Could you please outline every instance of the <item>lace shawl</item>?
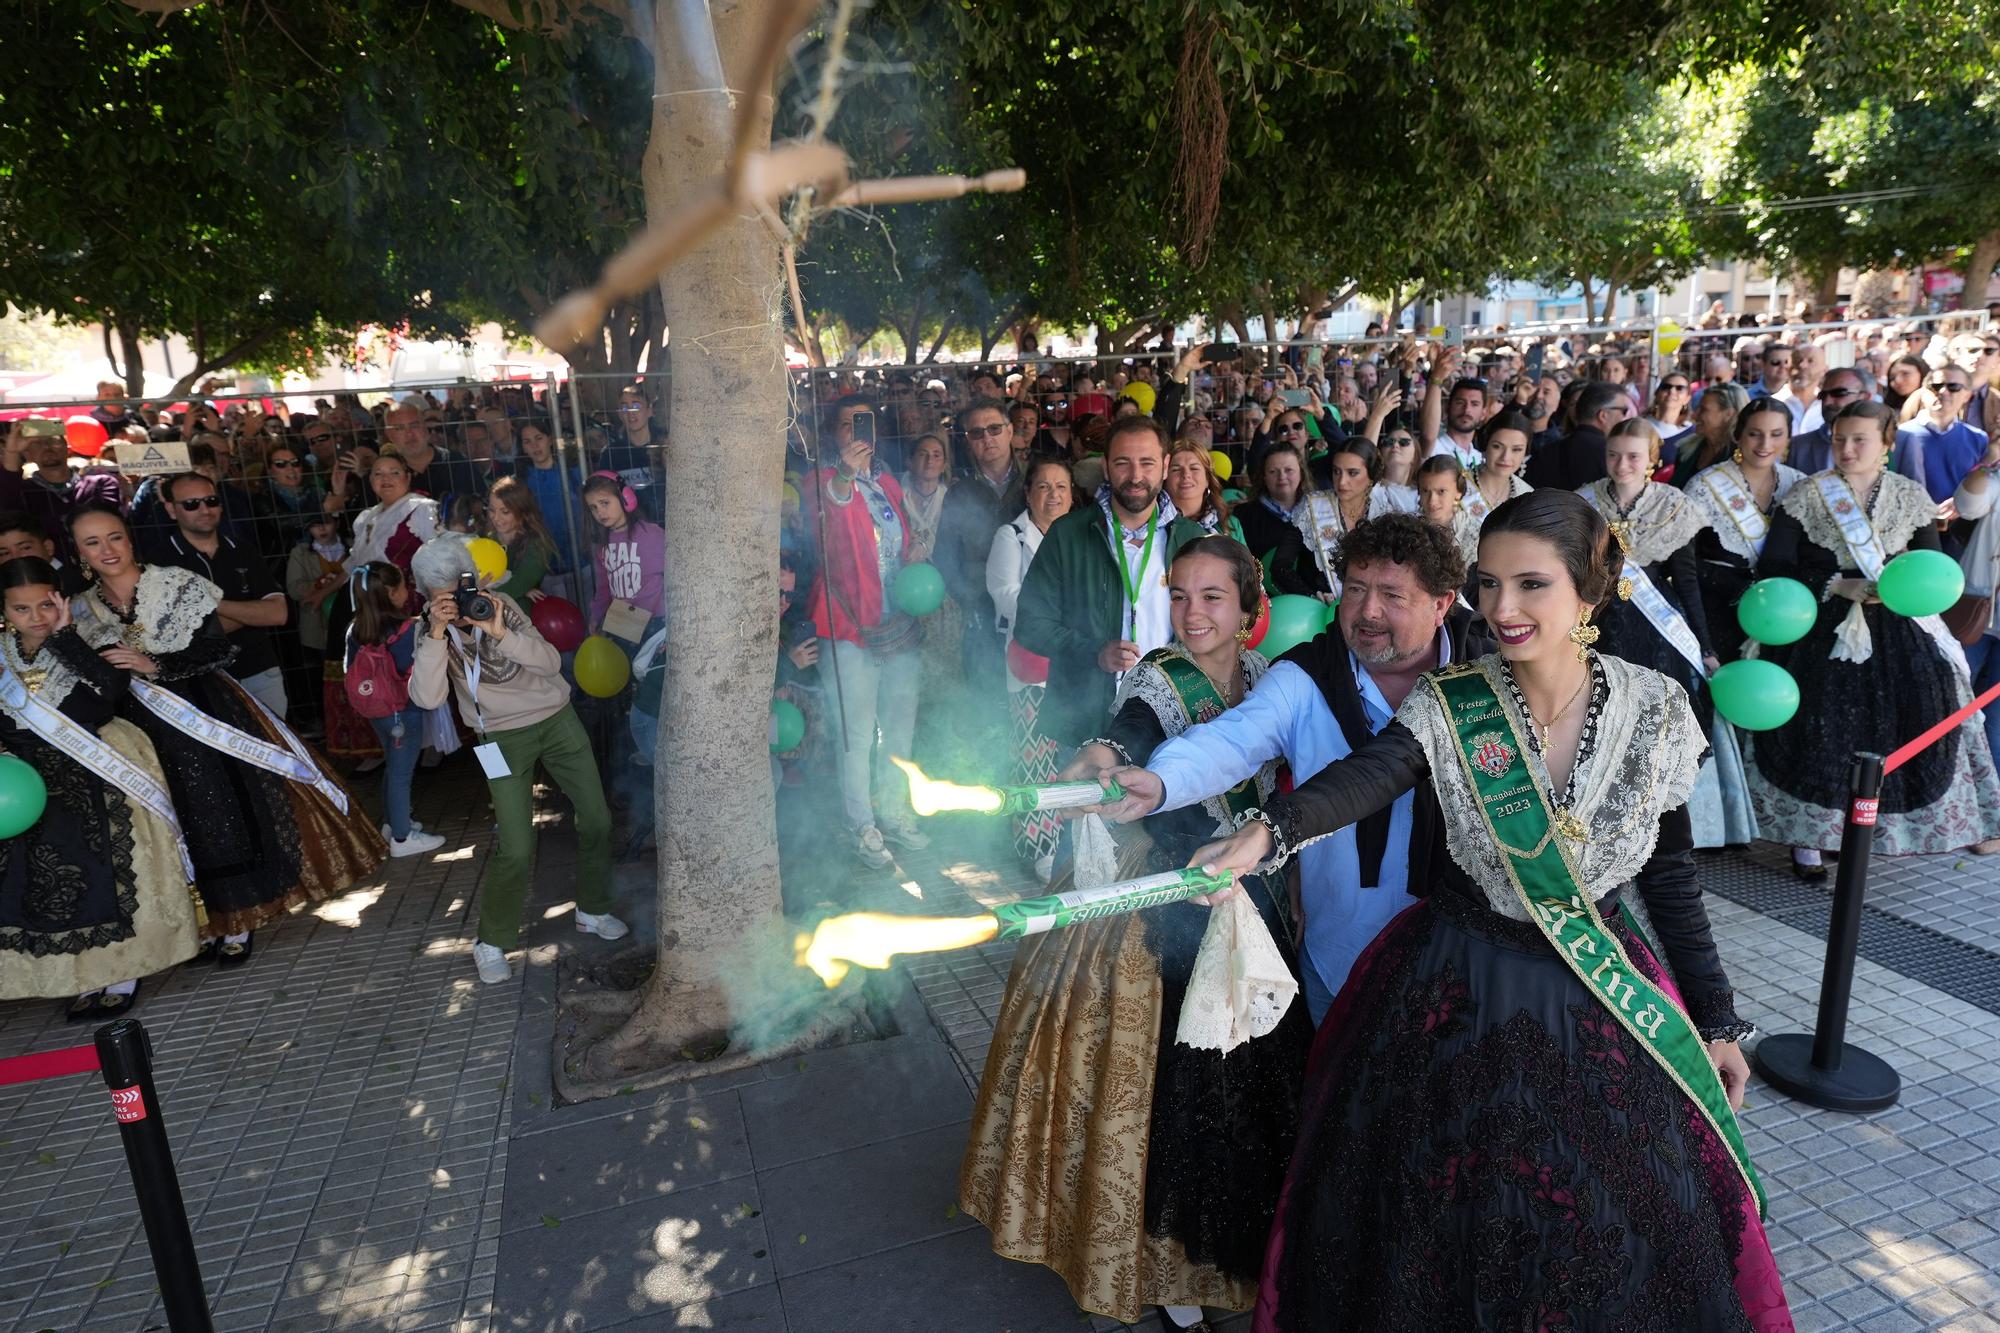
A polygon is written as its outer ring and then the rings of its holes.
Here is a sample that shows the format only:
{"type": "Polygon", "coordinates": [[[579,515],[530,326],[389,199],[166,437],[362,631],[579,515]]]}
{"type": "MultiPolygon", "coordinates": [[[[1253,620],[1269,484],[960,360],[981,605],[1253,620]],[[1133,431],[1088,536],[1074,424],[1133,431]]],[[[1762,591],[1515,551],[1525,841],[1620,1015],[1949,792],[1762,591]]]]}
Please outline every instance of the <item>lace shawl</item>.
{"type": "Polygon", "coordinates": [[[44,644],[32,658],[24,661],[21,656],[18,639],[12,633],[0,633],[0,661],[8,672],[17,675],[30,684],[30,691],[41,701],[57,711],[78,684],[94,691],[94,686],[75,672],[59,655],[44,644]]]}
{"type": "MultiPolygon", "coordinates": [[[[1936,522],[1938,505],[1921,483],[1896,473],[1884,471],[1870,518],[1887,560],[1905,551],[1915,533],[1936,522]]],[[[1797,486],[1782,503],[1782,507],[1800,522],[1808,539],[1839,558],[1845,568],[1850,562],[1851,552],[1837,520],[1828,508],[1817,481],[1817,473],[1810,483],[1797,486]]]]}
{"type": "MultiPolygon", "coordinates": [[[[1168,738],[1179,736],[1197,722],[1212,720],[1207,717],[1190,718],[1179,696],[1163,670],[1151,663],[1143,663],[1123,676],[1111,710],[1114,716],[1129,698],[1137,697],[1148,705],[1159,720],[1168,738]]],[[[1269,669],[1269,661],[1256,651],[1245,649],[1241,655],[1246,694],[1255,687],[1269,669]]],[[[1217,832],[1225,832],[1234,827],[1234,817],[1219,794],[1203,800],[1203,808],[1217,820],[1217,832]]],[[[1254,776],[1259,803],[1268,800],[1275,788],[1276,762],[1265,764],[1254,776]]],[[[1171,651],[1187,656],[1177,645],[1171,651]]]]}
{"type": "Polygon", "coordinates": [[[1694,504],[1686,493],[1663,483],[1649,481],[1632,508],[1628,519],[1617,520],[1618,507],[1613,497],[1611,482],[1607,477],[1578,490],[1617,529],[1624,527],[1623,542],[1627,559],[1648,567],[1666,560],[1695,537],[1708,522],[1705,513],[1694,504]]]}
{"type": "MultiPolygon", "coordinates": [[[[179,652],[187,647],[222,600],[221,590],[205,578],[186,570],[169,566],[148,566],[143,570],[135,598],[133,628],[140,633],[139,649],[148,654],[179,652]]],[[[120,616],[102,600],[101,585],[93,583],[80,598],[89,616],[78,620],[77,629],[91,646],[98,649],[124,640],[126,626],[120,616]]]]}
{"type": "Polygon", "coordinates": [[[1452,537],[1469,568],[1476,560],[1482,522],[1462,507],[1456,507],[1453,512],[1451,527],[1452,537]]]}
{"type": "MultiPolygon", "coordinates": [[[[1755,566],[1761,554],[1753,549],[1736,522],[1704,480],[1707,473],[1727,469],[1732,480],[1749,496],[1750,488],[1739,467],[1730,459],[1695,475],[1686,493],[1703,516],[1708,527],[1714,531],[1722,548],[1755,566]]],[[[1776,464],[1775,502],[1780,505],[1806,475],[1784,464],[1776,464]]]]}
{"type": "MultiPolygon", "coordinates": [[[[1599,656],[1608,687],[1593,748],[1581,758],[1574,788],[1577,798],[1571,811],[1589,831],[1586,842],[1570,844],[1584,887],[1594,902],[1632,879],[1653,853],[1661,815],[1687,803],[1707,744],[1683,689],[1664,675],[1608,655],[1599,656]]],[[[1396,716],[1424,747],[1442,812],[1447,848],[1454,862],[1481,888],[1494,912],[1518,921],[1529,919],[1480,815],[1472,785],[1445,713],[1429,686],[1411,692],[1396,716]]],[[[1524,733],[1532,723],[1517,710],[1496,654],[1477,661],[1501,703],[1524,733]]],[[[1541,755],[1524,746],[1526,761],[1545,790],[1553,789],[1541,755]]]]}

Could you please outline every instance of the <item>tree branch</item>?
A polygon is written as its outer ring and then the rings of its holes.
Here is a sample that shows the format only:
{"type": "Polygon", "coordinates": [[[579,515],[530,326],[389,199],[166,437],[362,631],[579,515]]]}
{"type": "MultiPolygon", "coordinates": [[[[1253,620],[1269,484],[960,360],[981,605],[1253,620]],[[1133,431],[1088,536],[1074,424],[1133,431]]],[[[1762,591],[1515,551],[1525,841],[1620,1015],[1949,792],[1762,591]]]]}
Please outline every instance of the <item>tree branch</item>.
{"type": "Polygon", "coordinates": [[[169,393],[169,397],[177,397],[187,392],[205,376],[215,370],[227,367],[270,341],[280,330],[278,326],[269,326],[244,337],[212,358],[197,355],[194,366],[177,381],[169,393]]]}

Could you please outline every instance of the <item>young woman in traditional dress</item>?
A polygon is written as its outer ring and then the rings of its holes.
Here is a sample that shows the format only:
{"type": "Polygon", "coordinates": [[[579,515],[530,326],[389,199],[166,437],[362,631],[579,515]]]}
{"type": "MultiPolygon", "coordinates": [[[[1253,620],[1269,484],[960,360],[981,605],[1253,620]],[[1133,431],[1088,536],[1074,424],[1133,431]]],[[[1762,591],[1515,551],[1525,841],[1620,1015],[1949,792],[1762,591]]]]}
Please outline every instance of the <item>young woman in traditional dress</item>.
{"type": "MultiPolygon", "coordinates": [[[[1438,838],[1412,854],[1411,888],[1428,896],[1392,922],[1356,964],[1318,1030],[1295,1153],[1272,1230],[1254,1327],[1259,1331],[1647,1327],[1778,1332],[1792,1327],[1735,1116],[1748,1070],[1736,1042],[1752,1029],[1738,1019],[1696,882],[1687,808],[1704,739],[1684,691],[1667,677],[1587,647],[1615,594],[1623,558],[1600,514],[1573,494],[1545,489],[1507,502],[1489,517],[1479,543],[1480,610],[1501,641],[1499,653],[1428,675],[1374,742],[1246,817],[1237,832],[1196,852],[1194,864],[1242,872],[1279,866],[1299,847],[1379,810],[1413,787],[1434,808],[1438,838]],[[1634,892],[1648,904],[1670,973],[1631,927],[1619,900],[1634,892]]],[[[1158,800],[1159,782],[1142,770],[1118,770],[1136,810],[1158,800]]]]}
{"type": "Polygon", "coordinates": [[[337,894],[379,864],[387,847],[360,807],[318,756],[240,687],[224,670],[232,653],[216,610],[220,592],[188,570],[138,564],[125,522],[114,509],[85,506],[69,517],[72,541],[94,581],[75,606],[78,631],[107,661],[130,675],[124,712],[153,740],[175,805],[189,815],[183,829],[221,966],[238,966],[250,958],[252,931],[296,905],[337,894]]]}
{"type": "MultiPolygon", "coordinates": [[[[1750,784],[1763,836],[1791,845],[1801,878],[1823,878],[1819,852],[1839,847],[1849,802],[1849,773],[1856,750],[1887,754],[1971,700],[1970,677],[1962,650],[1935,615],[1911,619],[1882,606],[1874,589],[1885,563],[1909,549],[1938,550],[1937,505],[1921,483],[1885,470],[1898,422],[1891,408],[1865,400],[1842,409],[1830,426],[1834,467],[1797,484],[1778,507],[1757,573],[1797,579],[1820,596],[1823,605],[1815,627],[1793,645],[1765,648],[1762,656],[1790,670],[1806,703],[1787,724],[1754,736],[1750,784]]],[[[1884,778],[1879,800],[1875,850],[1885,854],[2000,849],[2000,785],[1978,714],[1884,778]]]]}
{"type": "Polygon", "coordinates": [[[1379,484],[1381,462],[1373,446],[1360,437],[1347,437],[1332,446],[1328,463],[1330,488],[1305,494],[1291,513],[1291,522],[1298,527],[1314,566],[1312,592],[1326,602],[1338,601],[1340,587],[1336,567],[1338,552],[1348,532],[1365,520],[1393,512],[1413,512],[1420,502],[1417,494],[1405,488],[1379,484]]]}
{"type": "Polygon", "coordinates": [[[175,811],[150,740],[114,714],[125,689],[125,674],[86,645],[75,629],[55,568],[39,557],[22,557],[0,566],[0,603],[7,627],[0,642],[0,745],[35,769],[47,789],[47,805],[37,825],[0,844],[0,999],[73,995],[66,1010],[71,1021],[102,1021],[124,1013],[134,1005],[139,978],[191,958],[199,950],[199,901],[194,895],[175,811]]]}
{"type": "Polygon", "coordinates": [[[1482,522],[1491,511],[1505,501],[1532,489],[1519,475],[1526,462],[1533,433],[1532,425],[1520,413],[1509,410],[1494,416],[1479,430],[1478,439],[1483,462],[1472,472],[1461,503],[1475,522],[1482,522]]]}
{"type": "Polygon", "coordinates": [[[1732,432],[1736,447],[1731,458],[1700,473],[1685,490],[1707,525],[1696,534],[1695,546],[1700,594],[1711,642],[1720,663],[1740,659],[1746,639],[1737,619],[1737,603],[1759,575],[1758,567],[1777,507],[1804,475],[1783,463],[1790,442],[1792,418],[1784,403],[1772,398],[1755,399],[1738,413],[1732,432]]]}
{"type": "MultiPolygon", "coordinates": [[[[1202,1305],[1241,1310],[1252,1302],[1265,1232],[1292,1140],[1308,1024],[1296,1002],[1274,1030],[1223,1053],[1177,1044],[1180,1010],[1209,913],[1200,905],[1178,904],[1074,926],[1026,940],[1016,955],[976,1104],[960,1185],[961,1207],[990,1228],[996,1253],[1054,1268],[1081,1307],[1131,1323],[1156,1304],[1171,1327],[1202,1327],[1202,1305]]],[[[1085,744],[1065,776],[1092,775],[1117,763],[1142,762],[1160,742],[1238,703],[1263,675],[1266,660],[1241,646],[1260,606],[1260,572],[1246,549],[1228,538],[1206,537],[1187,544],[1169,569],[1175,643],[1147,655],[1120,685],[1118,710],[1105,735],[1085,744]]],[[[1149,819],[1135,836],[1121,840],[1119,875],[1136,875],[1181,867],[1192,850],[1272,791],[1275,774],[1269,766],[1240,788],[1197,806],[1149,819]]],[[[1274,938],[1290,941],[1281,880],[1249,879],[1244,886],[1274,938]]]]}

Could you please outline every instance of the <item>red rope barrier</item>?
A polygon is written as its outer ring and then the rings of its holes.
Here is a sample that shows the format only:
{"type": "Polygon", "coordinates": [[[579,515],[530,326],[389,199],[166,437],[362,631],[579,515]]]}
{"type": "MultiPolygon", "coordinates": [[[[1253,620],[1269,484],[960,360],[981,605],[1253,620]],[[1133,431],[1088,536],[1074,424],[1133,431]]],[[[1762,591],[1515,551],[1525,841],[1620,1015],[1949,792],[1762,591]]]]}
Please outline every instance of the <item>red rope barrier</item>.
{"type": "Polygon", "coordinates": [[[1967,719],[2000,696],[2000,684],[1996,684],[1966,705],[1894,751],[1884,761],[1883,769],[1885,777],[1961,724],[1967,719]]]}
{"type": "Polygon", "coordinates": [[[0,1060],[0,1086],[22,1083],[98,1070],[101,1066],[95,1045],[82,1045],[0,1060]]]}

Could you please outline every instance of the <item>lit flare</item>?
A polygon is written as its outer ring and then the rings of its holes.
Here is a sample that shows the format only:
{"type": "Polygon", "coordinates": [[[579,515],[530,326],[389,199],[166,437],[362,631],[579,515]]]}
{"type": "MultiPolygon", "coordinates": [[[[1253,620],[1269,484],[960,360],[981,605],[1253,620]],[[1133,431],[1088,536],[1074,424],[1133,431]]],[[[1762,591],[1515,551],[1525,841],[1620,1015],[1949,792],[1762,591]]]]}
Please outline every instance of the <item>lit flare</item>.
{"type": "Polygon", "coordinates": [[[1004,797],[1000,791],[991,787],[964,785],[928,777],[914,763],[899,757],[892,757],[892,762],[904,772],[909,781],[911,807],[917,815],[926,817],[947,811],[970,811],[982,813],[999,813],[1003,807],[1004,797]]]}
{"type": "Polygon", "coordinates": [[[997,937],[1001,923],[992,915],[961,917],[922,917],[864,912],[830,918],[821,922],[810,935],[800,934],[795,941],[795,962],[814,971],[829,989],[838,986],[854,965],[880,971],[889,967],[895,955],[955,950],[987,942],[997,937]]]}

